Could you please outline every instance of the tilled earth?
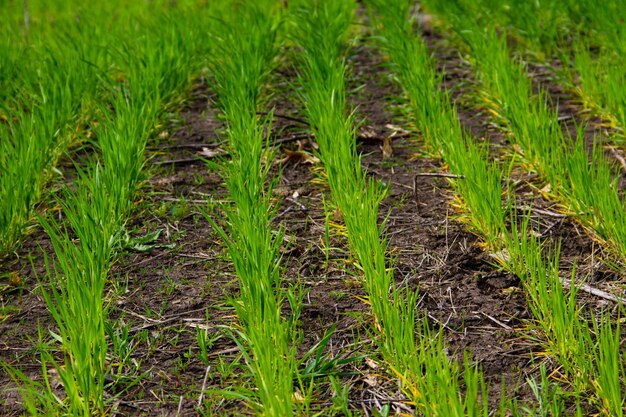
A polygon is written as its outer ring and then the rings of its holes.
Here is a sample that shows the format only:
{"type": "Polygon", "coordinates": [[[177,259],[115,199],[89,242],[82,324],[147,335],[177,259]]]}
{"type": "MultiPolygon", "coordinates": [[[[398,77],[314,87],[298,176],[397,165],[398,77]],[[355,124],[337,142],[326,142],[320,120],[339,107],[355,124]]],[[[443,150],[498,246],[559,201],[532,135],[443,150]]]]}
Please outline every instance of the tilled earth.
{"type": "MultiPolygon", "coordinates": [[[[198,415],[197,405],[202,403],[207,415],[238,415],[251,413],[242,402],[219,393],[246,378],[244,361],[227,331],[237,320],[229,301],[238,294],[238,284],[224,247],[207,218],[223,225],[227,193],[219,177],[201,159],[227,158],[224,129],[211,93],[202,79],[179,116],[173,118],[149,150],[147,177],[128,230],[133,239],[111,270],[109,287],[110,317],[116,328],[127,329],[132,345],[125,367],[112,363],[114,385],[107,389],[114,415],[198,415]],[[199,360],[196,328],[207,331],[212,342],[208,367],[199,360]],[[158,231],[156,239],[139,247],[136,239],[158,231]]],[[[451,355],[460,360],[466,350],[481,367],[490,386],[490,406],[496,409],[502,394],[533,402],[527,379],[538,376],[539,363],[544,360],[550,372],[557,365],[538,355],[541,348],[523,336],[531,319],[519,279],[494,266],[495,258],[484,252],[477,238],[466,230],[444,165],[430,156],[403,116],[401,91],[394,87],[384,61],[366,37],[350,53],[350,92],[360,123],[358,137],[363,166],[369,175],[388,184],[390,191],[380,210],[381,222],[387,217],[386,228],[398,286],[419,289],[419,312],[435,328],[441,328],[451,355]]],[[[312,349],[332,326],[337,326],[326,349],[329,358],[360,358],[336,370],[342,384],[349,386],[350,408],[360,415],[371,415],[387,403],[394,412],[411,412],[395,381],[382,370],[371,331],[372,318],[358,271],[349,252],[340,222],[331,212],[329,234],[323,202],[331,200],[315,157],[315,146],[292,90],[293,70],[285,65],[273,76],[268,107],[276,109],[273,130],[275,148],[274,173],[280,178],[273,192],[277,206],[273,224],[286,230],[283,250],[284,286],[301,286],[304,295],[300,324],[300,356],[312,349]]],[[[51,256],[50,242],[40,230],[34,230],[19,250],[0,265],[0,276],[13,277],[13,282],[2,287],[0,323],[0,360],[19,366],[26,375],[39,380],[41,368],[36,347],[38,326],[46,341],[54,325],[43,302],[39,282],[46,282],[42,251],[51,256]]],[[[542,183],[532,175],[519,169],[514,170],[518,206],[533,207],[533,217],[547,242],[561,242],[563,272],[578,264],[580,277],[591,273],[592,285],[610,291],[623,279],[598,261],[603,254],[574,220],[560,214],[538,191],[542,183]]],[[[491,141],[494,158],[507,157],[507,136],[495,128],[488,116],[477,110],[470,94],[475,85],[470,68],[448,44],[429,32],[427,40],[440,68],[446,71],[445,86],[453,90],[461,121],[477,140],[491,141]]],[[[582,117],[574,99],[538,71],[536,78],[557,100],[565,128],[582,117]]],[[[311,413],[331,409],[333,392],[327,379],[320,379],[315,389],[311,413]]],[[[0,396],[1,415],[20,415],[19,394],[5,389],[0,396]]],[[[609,301],[581,292],[581,302],[591,308],[612,307],[609,301]]],[[[15,388],[5,373],[0,373],[0,387],[15,388]]]]}

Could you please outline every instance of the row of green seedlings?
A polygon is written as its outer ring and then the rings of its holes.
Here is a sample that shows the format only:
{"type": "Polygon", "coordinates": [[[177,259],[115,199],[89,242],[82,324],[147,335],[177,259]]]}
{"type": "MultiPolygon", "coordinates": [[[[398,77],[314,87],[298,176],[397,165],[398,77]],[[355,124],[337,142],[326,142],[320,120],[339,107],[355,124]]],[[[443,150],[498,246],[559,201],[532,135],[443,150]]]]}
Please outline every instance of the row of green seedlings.
{"type": "Polygon", "coordinates": [[[38,42],[41,46],[19,57],[29,62],[34,62],[32,70],[27,69],[28,65],[16,66],[16,74],[7,74],[21,91],[13,93],[20,98],[7,97],[4,102],[5,118],[0,125],[0,224],[0,253],[5,254],[13,249],[32,224],[34,207],[40,202],[57,160],[72,143],[77,141],[78,128],[83,122],[81,114],[90,113],[97,88],[99,75],[93,67],[105,68],[108,60],[96,45],[108,43],[109,36],[90,29],[99,25],[85,21],[83,25],[74,25],[49,36],[45,42],[38,42]],[[9,103],[21,98],[23,102],[9,103]],[[72,38],[76,42],[67,42],[72,38]]]}
{"type": "Polygon", "coordinates": [[[609,141],[615,144],[622,144],[626,122],[626,94],[622,86],[626,80],[621,63],[626,55],[626,35],[622,23],[624,6],[621,1],[608,1],[600,3],[589,1],[563,1],[550,0],[538,2],[529,2],[517,0],[498,2],[484,0],[475,2],[460,1],[461,12],[477,16],[484,22],[504,28],[520,53],[551,68],[554,76],[565,87],[574,91],[586,108],[588,115],[601,115],[604,124],[614,128],[618,135],[612,135],[609,141]],[[555,57],[559,61],[554,64],[555,57]]]}
{"type": "MultiPolygon", "coordinates": [[[[495,92],[497,99],[491,101],[499,104],[494,111],[503,116],[509,126],[515,140],[533,165],[552,186],[560,202],[571,209],[585,225],[595,230],[602,239],[607,242],[623,262],[624,252],[624,215],[623,204],[617,192],[617,180],[598,146],[594,147],[590,163],[584,144],[583,129],[578,130],[578,142],[572,146],[570,139],[563,135],[555,113],[548,108],[546,97],[541,93],[533,98],[531,83],[523,66],[510,60],[506,41],[496,35],[494,30],[489,30],[485,38],[472,45],[472,50],[476,51],[475,61],[479,67],[480,79],[490,92],[495,92]]],[[[566,326],[571,329],[568,341],[584,340],[569,353],[561,347],[559,355],[566,374],[570,376],[576,392],[595,391],[596,398],[592,399],[596,406],[607,415],[623,415],[620,379],[623,375],[623,361],[619,352],[620,329],[611,330],[610,320],[607,315],[600,320],[607,325],[598,336],[599,349],[595,349],[588,330],[574,326],[566,326]],[[597,372],[589,368],[590,357],[596,359],[597,372]]],[[[569,315],[576,313],[575,303],[572,298],[569,315]]],[[[474,26],[475,33],[481,30],[474,26]]],[[[471,32],[464,30],[466,36],[471,32]]]]}
{"type": "Polygon", "coordinates": [[[8,118],[15,111],[33,107],[31,102],[34,95],[40,94],[39,88],[32,88],[36,83],[38,74],[45,77],[47,69],[62,72],[63,66],[59,64],[65,60],[69,64],[73,64],[72,60],[80,61],[91,69],[99,68],[106,69],[111,64],[110,60],[105,62],[108,56],[106,46],[110,39],[117,38],[127,31],[133,30],[133,26],[140,19],[150,18],[150,6],[138,3],[132,8],[120,2],[113,1],[86,7],[78,1],[50,2],[39,0],[29,0],[28,5],[28,27],[25,27],[23,4],[14,2],[8,4],[0,10],[0,21],[4,22],[0,29],[0,109],[3,118],[8,118]],[[72,54],[66,59],[64,54],[72,54]]]}
{"type": "Polygon", "coordinates": [[[213,39],[216,46],[216,52],[209,60],[210,70],[214,77],[213,88],[219,98],[218,103],[226,123],[231,160],[209,165],[220,173],[226,184],[232,204],[226,208],[227,227],[223,229],[207,215],[208,219],[227,245],[229,255],[240,282],[240,296],[232,301],[239,320],[235,326],[230,328],[232,337],[238,346],[252,377],[253,387],[248,389],[244,384],[229,391],[219,392],[225,396],[241,399],[258,415],[271,416],[292,416],[296,407],[294,392],[294,378],[297,368],[296,356],[297,338],[296,326],[298,322],[301,300],[294,290],[281,288],[280,248],[283,242],[284,230],[273,228],[271,222],[276,210],[272,200],[272,191],[275,181],[270,172],[272,153],[268,145],[272,114],[260,119],[259,113],[263,100],[263,88],[276,57],[278,44],[276,38],[281,15],[272,6],[273,2],[269,0],[241,5],[225,19],[213,39]],[[286,319],[280,312],[286,300],[291,310],[291,319],[286,319]]]}
{"type": "MultiPolygon", "coordinates": [[[[370,4],[375,12],[381,32],[382,47],[390,57],[394,73],[410,99],[417,126],[430,146],[439,151],[452,172],[464,176],[453,183],[466,204],[470,224],[475,233],[482,237],[490,250],[499,252],[501,265],[521,278],[529,305],[535,318],[530,332],[525,333],[546,346],[547,353],[557,360],[561,372],[574,390],[568,393],[551,383],[543,367],[540,384],[532,382],[539,406],[533,413],[539,412],[543,415],[562,415],[566,405],[564,398],[570,396],[577,405],[574,413],[582,416],[584,411],[578,405],[585,402],[588,395],[591,404],[606,415],[622,415],[621,383],[624,373],[619,350],[620,340],[619,323],[616,329],[607,314],[589,324],[576,304],[576,287],[572,286],[569,295],[564,294],[562,280],[559,274],[559,254],[557,249],[544,260],[542,244],[530,233],[527,215],[518,222],[515,207],[505,208],[502,203],[502,171],[497,165],[485,162],[488,158],[486,149],[475,143],[460,127],[455,109],[450,103],[448,93],[441,89],[441,79],[422,40],[414,32],[414,24],[410,19],[410,2],[397,0],[391,8],[389,3],[370,0],[370,4]],[[507,214],[512,224],[507,228],[505,221],[507,214]]],[[[503,399],[499,412],[522,415],[527,411],[513,399],[503,399]]]]}
{"type": "Polygon", "coordinates": [[[52,342],[41,330],[39,337],[43,382],[31,380],[17,368],[5,366],[10,375],[18,382],[26,410],[31,415],[55,415],[88,416],[105,414],[114,397],[105,398],[107,376],[116,381],[111,364],[121,353],[116,349],[126,343],[118,329],[114,329],[107,319],[109,308],[105,299],[105,288],[108,274],[121,244],[126,221],[133,207],[133,198],[141,180],[146,143],[166,104],[187,89],[192,73],[198,69],[188,63],[202,54],[206,44],[200,35],[206,30],[206,22],[194,18],[198,14],[185,12],[181,9],[154,20],[153,25],[144,29],[137,41],[124,43],[127,72],[124,81],[114,88],[111,102],[99,107],[101,115],[94,130],[97,158],[85,167],[76,166],[78,174],[71,187],[66,187],[58,198],[65,220],[40,217],[41,224],[50,237],[56,258],[47,260],[47,277],[50,281],[43,290],[43,296],[58,329],[52,334],[52,342]],[[57,396],[52,387],[51,367],[56,371],[64,390],[64,396],[57,396]],[[63,360],[56,359],[57,346],[55,342],[60,343],[63,360]],[[109,353],[109,344],[115,348],[109,353]]]}
{"type": "Polygon", "coordinates": [[[518,40],[542,58],[560,57],[561,65],[554,69],[566,86],[576,91],[583,103],[595,113],[601,115],[609,125],[619,130],[622,137],[611,139],[619,143],[623,142],[623,131],[626,126],[626,93],[622,87],[626,79],[621,63],[626,55],[626,32],[623,27],[624,12],[626,4],[620,0],[610,0],[599,3],[594,1],[561,1],[551,0],[539,2],[526,2],[518,0],[495,5],[488,1],[475,2],[472,6],[479,14],[489,14],[484,17],[493,22],[510,27],[518,40]]]}
{"type": "MultiPolygon", "coordinates": [[[[8,118],[9,113],[24,106],[29,107],[30,96],[38,91],[29,91],[28,87],[36,76],[37,71],[44,69],[49,55],[60,57],[57,52],[65,45],[55,45],[60,39],[71,43],[71,39],[80,40],[82,44],[85,40],[74,21],[78,16],[67,13],[65,5],[54,2],[57,4],[46,4],[30,5],[29,12],[28,30],[25,26],[24,17],[24,10],[21,4],[13,3],[7,4],[0,11],[0,21],[4,22],[0,29],[0,107],[3,118],[8,118]],[[50,53],[44,54],[46,48],[50,53]]],[[[91,22],[94,15],[81,16],[91,22]]],[[[90,30],[97,33],[100,27],[94,27],[90,30]]],[[[106,25],[111,23],[107,21],[101,21],[106,25]]],[[[75,49],[75,45],[67,45],[75,49]]]]}
{"type": "Polygon", "coordinates": [[[349,40],[351,24],[354,18],[355,3],[351,0],[313,2],[300,1],[295,4],[292,33],[303,57],[299,66],[299,80],[302,87],[302,100],[309,123],[319,146],[320,159],[324,165],[332,197],[340,211],[347,229],[348,240],[351,250],[356,257],[365,278],[364,283],[375,319],[375,329],[378,334],[381,354],[390,371],[400,382],[404,392],[419,412],[425,415],[479,415],[481,409],[486,409],[477,394],[485,389],[480,373],[466,361],[464,367],[450,361],[443,344],[441,334],[432,329],[424,317],[416,317],[417,293],[404,288],[397,288],[394,280],[393,265],[387,254],[388,248],[383,224],[378,225],[379,205],[388,191],[381,183],[368,178],[361,166],[361,160],[356,148],[354,116],[346,103],[346,81],[345,44],[349,40]],[[463,373],[465,381],[465,393],[460,387],[463,373]]]}
{"type": "MultiPolygon", "coordinates": [[[[63,46],[58,43],[63,42],[71,49],[78,49],[82,45],[81,56],[75,56],[78,60],[82,59],[93,68],[102,62],[92,59],[98,55],[106,55],[107,39],[117,38],[130,31],[134,31],[153,17],[153,10],[160,8],[172,8],[172,4],[166,0],[156,0],[147,4],[143,2],[125,3],[118,1],[113,1],[87,5],[77,0],[57,1],[29,0],[23,3],[15,2],[7,3],[0,11],[0,20],[3,24],[0,28],[0,109],[4,112],[3,116],[8,116],[8,111],[17,109],[23,106],[29,107],[29,95],[35,93],[23,88],[32,82],[28,80],[44,69],[40,61],[48,55],[61,59],[63,46]],[[25,5],[29,17],[25,23],[25,5]],[[91,34],[90,38],[84,32],[91,34]]],[[[182,4],[193,5],[186,0],[182,4]]],[[[97,66],[106,69],[107,65],[97,66]]]]}
{"type": "MultiPolygon", "coordinates": [[[[583,32],[574,47],[573,72],[566,72],[566,77],[570,82],[571,87],[578,88],[581,97],[587,106],[601,114],[611,125],[619,130],[621,136],[625,136],[626,122],[626,92],[623,87],[626,81],[626,75],[621,64],[626,57],[626,32],[623,27],[626,7],[623,1],[614,0],[598,3],[588,0],[573,3],[571,9],[577,12],[576,16],[583,32]]],[[[619,145],[624,145],[622,140],[619,145]]]]}
{"type": "MultiPolygon", "coordinates": [[[[6,25],[2,30],[7,36],[0,49],[3,60],[0,69],[0,81],[3,94],[0,109],[0,256],[7,254],[18,246],[20,241],[36,224],[33,220],[36,208],[50,191],[47,186],[55,173],[58,160],[67,150],[83,142],[88,132],[85,125],[94,120],[100,111],[98,103],[112,99],[111,91],[115,84],[115,78],[126,72],[127,52],[119,47],[134,37],[142,35],[137,23],[148,26],[155,16],[146,13],[150,6],[139,7],[131,13],[119,3],[107,3],[106,7],[96,6],[78,13],[79,4],[74,4],[73,13],[67,10],[68,4],[42,5],[34,4],[30,13],[31,21],[28,38],[23,38],[17,25],[6,25]],[[116,4],[122,12],[114,12],[116,4]]],[[[10,15],[15,7],[9,7],[5,12],[6,22],[11,22],[10,15]]]]}
{"type": "Polygon", "coordinates": [[[545,65],[550,66],[557,80],[567,88],[574,91],[587,109],[591,110],[590,115],[600,115],[605,125],[614,128],[610,138],[603,141],[610,146],[623,143],[623,131],[626,124],[626,94],[622,86],[626,80],[621,64],[626,52],[626,37],[621,24],[623,8],[619,1],[607,1],[600,4],[590,1],[562,2],[550,0],[539,2],[512,1],[495,4],[489,1],[467,2],[462,3],[462,9],[486,22],[510,29],[509,34],[522,52],[545,65]],[[559,62],[556,66],[550,60],[558,56],[559,62]]]}
{"type": "Polygon", "coordinates": [[[524,63],[511,58],[511,52],[505,36],[500,36],[495,27],[483,24],[467,15],[460,14],[459,10],[450,14],[450,8],[442,3],[441,12],[448,18],[454,29],[467,45],[471,55],[471,62],[476,71],[481,86],[484,103],[502,126],[510,132],[510,139],[514,144],[521,160],[532,167],[550,187],[550,194],[558,203],[596,236],[614,255],[621,264],[626,260],[626,211],[617,186],[619,178],[614,172],[614,165],[604,155],[601,144],[594,140],[590,162],[584,135],[584,126],[578,126],[576,138],[572,138],[564,132],[559,122],[557,113],[550,105],[548,96],[543,90],[534,95],[532,82],[524,63]]]}

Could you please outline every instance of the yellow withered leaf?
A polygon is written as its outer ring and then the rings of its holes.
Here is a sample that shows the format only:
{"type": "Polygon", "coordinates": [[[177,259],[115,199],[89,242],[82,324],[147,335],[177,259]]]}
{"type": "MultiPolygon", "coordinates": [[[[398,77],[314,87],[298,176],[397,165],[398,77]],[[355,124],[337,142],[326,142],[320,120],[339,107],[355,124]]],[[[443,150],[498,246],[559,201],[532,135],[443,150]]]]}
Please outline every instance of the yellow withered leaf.
{"type": "Polygon", "coordinates": [[[366,357],[365,360],[366,365],[370,368],[373,369],[377,369],[379,368],[379,364],[371,358],[370,357],[366,357]]]}
{"type": "Polygon", "coordinates": [[[17,272],[12,272],[10,275],[9,280],[9,284],[16,287],[17,287],[23,284],[21,278],[17,272]]]}
{"type": "Polygon", "coordinates": [[[285,157],[279,160],[279,164],[284,164],[289,161],[298,162],[300,161],[314,165],[318,164],[320,162],[319,158],[318,158],[308,151],[304,150],[304,146],[302,141],[297,141],[297,147],[296,151],[285,148],[283,150],[285,157]]]}
{"type": "Polygon", "coordinates": [[[383,141],[383,143],[381,147],[383,159],[384,160],[390,159],[393,155],[392,141],[392,137],[391,136],[387,136],[383,141]]]}
{"type": "Polygon", "coordinates": [[[379,382],[377,376],[373,374],[367,374],[363,379],[363,380],[367,385],[371,387],[375,387],[379,385],[379,382]]]}

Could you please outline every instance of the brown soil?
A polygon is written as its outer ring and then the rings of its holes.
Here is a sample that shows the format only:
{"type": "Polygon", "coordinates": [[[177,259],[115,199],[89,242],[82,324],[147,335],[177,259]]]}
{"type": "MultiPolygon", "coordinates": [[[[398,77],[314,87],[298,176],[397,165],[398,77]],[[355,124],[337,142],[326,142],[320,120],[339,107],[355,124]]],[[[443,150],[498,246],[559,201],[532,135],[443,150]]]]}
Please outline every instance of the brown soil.
{"type": "MultiPolygon", "coordinates": [[[[117,328],[127,328],[134,345],[129,361],[121,370],[114,367],[110,378],[119,381],[106,389],[109,396],[120,394],[113,409],[117,415],[196,415],[198,400],[214,415],[239,415],[251,413],[239,400],[227,398],[218,391],[249,380],[242,357],[227,331],[237,320],[228,300],[238,295],[238,284],[223,245],[207,217],[222,226],[226,192],[218,175],[209,171],[198,155],[212,158],[225,152],[223,128],[205,83],[200,84],[178,119],[169,124],[170,137],[150,149],[149,175],[128,230],[134,238],[158,230],[163,232],[150,252],[124,252],[112,268],[110,287],[110,317],[117,328]],[[200,362],[196,337],[198,325],[216,339],[209,352],[209,367],[200,362]]],[[[466,231],[452,205],[453,191],[448,179],[415,175],[422,172],[444,172],[441,162],[423,157],[419,138],[402,134],[392,140],[393,155],[383,154],[383,140],[392,134],[394,125],[406,128],[401,116],[396,116],[398,91],[391,84],[380,56],[368,44],[360,44],[351,52],[352,87],[360,87],[352,99],[361,123],[359,134],[362,164],[370,175],[390,185],[390,194],[381,207],[381,221],[388,215],[387,230],[392,254],[397,257],[395,268],[397,285],[420,290],[419,310],[435,328],[443,328],[446,343],[457,360],[466,350],[482,369],[490,387],[489,406],[495,410],[502,394],[533,403],[527,378],[537,377],[538,367],[532,359],[536,347],[522,337],[530,317],[519,279],[493,266],[489,254],[483,252],[476,237],[466,231]],[[500,392],[504,381],[506,393],[500,392]]],[[[277,207],[274,225],[286,229],[283,253],[284,286],[301,285],[304,295],[300,325],[299,355],[314,347],[332,325],[337,326],[326,351],[332,358],[370,355],[336,370],[341,383],[349,387],[350,406],[357,415],[370,415],[388,402],[393,411],[410,412],[395,381],[376,368],[379,359],[370,333],[371,316],[357,272],[342,236],[331,229],[330,250],[325,251],[326,220],[323,201],[330,196],[309,160],[315,149],[285,77],[294,77],[290,71],[280,71],[273,83],[274,94],[269,103],[277,110],[273,130],[277,143],[276,159],[283,159],[281,177],[274,191],[277,207]]],[[[38,324],[45,340],[51,340],[46,331],[54,329],[35,277],[46,280],[41,250],[51,255],[49,241],[40,230],[31,234],[15,256],[0,266],[0,277],[17,271],[22,282],[1,292],[0,339],[0,360],[19,366],[28,376],[38,379],[41,370],[35,344],[38,324]]],[[[594,285],[611,287],[619,277],[590,261],[598,257],[598,249],[570,218],[536,215],[547,240],[562,242],[563,269],[567,270],[574,261],[583,266],[579,276],[593,268],[594,285]]],[[[488,118],[463,101],[463,85],[472,84],[471,74],[455,52],[441,47],[431,39],[437,61],[447,72],[446,86],[454,87],[461,120],[474,136],[506,148],[506,137],[491,126],[488,118]]],[[[548,211],[553,209],[529,184],[535,179],[519,171],[520,184],[515,191],[522,204],[548,211]]],[[[315,389],[311,414],[329,409],[334,395],[329,383],[321,378],[315,389]]],[[[19,394],[4,390],[0,395],[2,415],[11,416],[20,414],[19,394]]],[[[583,302],[596,308],[608,303],[585,294],[583,302]]],[[[0,386],[13,386],[5,372],[0,374],[0,386]]]]}

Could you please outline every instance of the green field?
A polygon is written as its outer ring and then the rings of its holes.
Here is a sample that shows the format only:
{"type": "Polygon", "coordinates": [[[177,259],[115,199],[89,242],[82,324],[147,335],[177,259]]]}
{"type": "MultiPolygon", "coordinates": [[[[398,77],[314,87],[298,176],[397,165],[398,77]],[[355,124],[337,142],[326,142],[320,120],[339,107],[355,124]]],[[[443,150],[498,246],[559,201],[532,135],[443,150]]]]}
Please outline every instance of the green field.
{"type": "Polygon", "coordinates": [[[73,0],[8,0],[0,10],[0,416],[157,416],[623,416],[626,379],[623,322],[626,293],[626,88],[626,1],[409,0],[196,0],[84,3],[73,0]]]}

